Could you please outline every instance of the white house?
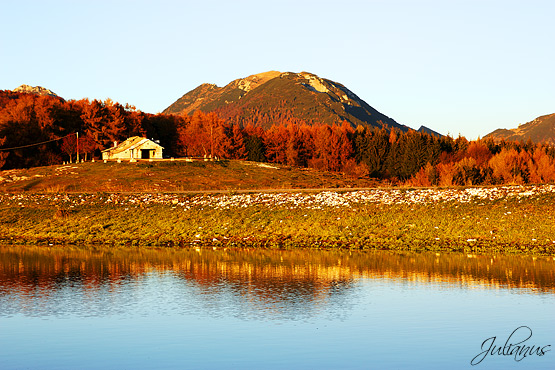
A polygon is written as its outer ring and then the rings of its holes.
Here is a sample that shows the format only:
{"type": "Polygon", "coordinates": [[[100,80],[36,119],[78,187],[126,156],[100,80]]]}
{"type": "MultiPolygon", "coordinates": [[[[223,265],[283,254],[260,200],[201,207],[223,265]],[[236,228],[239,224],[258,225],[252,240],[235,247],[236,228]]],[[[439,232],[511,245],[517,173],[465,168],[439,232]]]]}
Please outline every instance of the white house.
{"type": "Polygon", "coordinates": [[[164,148],[157,143],[149,139],[136,136],[129,138],[118,145],[115,141],[114,146],[102,151],[102,159],[108,160],[113,159],[129,160],[134,159],[162,159],[162,151],[164,148]]]}

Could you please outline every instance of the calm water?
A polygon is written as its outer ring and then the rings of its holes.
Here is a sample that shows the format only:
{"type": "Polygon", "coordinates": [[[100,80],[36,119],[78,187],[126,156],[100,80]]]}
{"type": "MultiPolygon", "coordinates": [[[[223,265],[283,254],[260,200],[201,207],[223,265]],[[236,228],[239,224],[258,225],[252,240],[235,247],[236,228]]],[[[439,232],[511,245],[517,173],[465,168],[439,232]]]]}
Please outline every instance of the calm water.
{"type": "Polygon", "coordinates": [[[391,369],[469,369],[555,369],[555,261],[550,258],[418,254],[299,251],[238,251],[67,249],[32,247],[0,247],[0,369],[172,369],[176,368],[301,369],[391,369]],[[473,368],[469,362],[482,351],[482,342],[496,335],[495,345],[503,346],[512,332],[522,326],[509,341],[514,345],[532,335],[522,346],[528,345],[552,350],[541,357],[535,353],[517,362],[515,356],[489,355],[473,368]]]}

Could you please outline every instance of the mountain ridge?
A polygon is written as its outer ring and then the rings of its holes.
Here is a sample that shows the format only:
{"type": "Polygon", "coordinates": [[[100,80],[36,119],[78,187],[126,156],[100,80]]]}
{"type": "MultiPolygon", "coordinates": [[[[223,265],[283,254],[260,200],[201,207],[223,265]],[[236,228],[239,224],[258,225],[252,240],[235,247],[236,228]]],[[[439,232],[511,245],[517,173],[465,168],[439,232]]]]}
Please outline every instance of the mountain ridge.
{"type": "Polygon", "coordinates": [[[407,132],[410,128],[381,113],[372,107],[346,87],[338,82],[323,78],[309,72],[294,73],[290,72],[269,71],[234,80],[222,87],[211,84],[202,84],[185,94],[162,112],[166,114],[191,114],[198,110],[205,112],[216,112],[223,118],[242,125],[258,116],[266,118],[257,120],[256,124],[268,129],[273,121],[287,118],[308,123],[339,124],[346,121],[354,127],[361,125],[365,126],[397,128],[407,132]]]}
{"type": "Polygon", "coordinates": [[[555,113],[544,115],[538,117],[533,120],[523,124],[519,124],[517,128],[509,129],[500,128],[486,135],[484,138],[490,138],[496,141],[504,140],[509,141],[526,141],[530,140],[535,143],[555,144],[555,113]]]}

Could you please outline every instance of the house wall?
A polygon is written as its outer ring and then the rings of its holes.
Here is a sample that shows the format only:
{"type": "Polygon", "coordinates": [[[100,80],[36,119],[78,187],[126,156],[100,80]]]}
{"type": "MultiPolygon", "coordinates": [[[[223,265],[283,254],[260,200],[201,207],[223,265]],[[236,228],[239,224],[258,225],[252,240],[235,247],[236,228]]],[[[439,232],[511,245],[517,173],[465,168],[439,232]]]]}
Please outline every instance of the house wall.
{"type": "Polygon", "coordinates": [[[102,153],[103,157],[103,159],[131,159],[131,152],[130,150],[126,150],[118,153],[114,153],[111,151],[102,153]]]}
{"type": "Polygon", "coordinates": [[[141,156],[141,149],[150,149],[155,151],[151,153],[151,158],[156,159],[161,159],[163,158],[162,153],[162,147],[155,143],[151,141],[149,141],[136,148],[135,149],[134,158],[140,158],[141,156]]]}
{"type": "Polygon", "coordinates": [[[141,145],[134,148],[125,150],[118,153],[113,153],[113,151],[103,152],[102,155],[102,159],[115,159],[130,160],[131,158],[140,159],[141,157],[141,149],[147,149],[154,150],[151,153],[150,158],[157,159],[162,159],[163,157],[162,152],[163,148],[157,144],[151,141],[147,141],[141,145]]]}

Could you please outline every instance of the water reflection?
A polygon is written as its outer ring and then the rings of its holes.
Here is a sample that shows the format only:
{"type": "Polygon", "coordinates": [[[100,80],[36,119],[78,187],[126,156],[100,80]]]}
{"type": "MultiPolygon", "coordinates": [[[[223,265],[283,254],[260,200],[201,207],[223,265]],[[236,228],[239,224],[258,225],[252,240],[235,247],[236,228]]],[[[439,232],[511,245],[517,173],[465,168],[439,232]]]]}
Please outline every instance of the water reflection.
{"type": "MultiPolygon", "coordinates": [[[[203,250],[104,248],[90,249],[5,246],[0,251],[0,369],[38,368],[68,369],[81,368],[277,368],[424,368],[428,369],[467,368],[485,338],[495,335],[506,335],[523,323],[534,329],[534,343],[554,344],[552,310],[555,289],[554,260],[547,258],[419,254],[382,252],[352,253],[347,251],[203,250]]],[[[525,366],[552,369],[552,356],[530,358],[525,366]]],[[[513,362],[519,369],[524,365],[509,358],[491,358],[487,367],[504,369],[513,362]]]]}
{"type": "Polygon", "coordinates": [[[552,258],[541,258],[506,256],[471,256],[456,254],[443,255],[381,252],[356,252],[302,250],[292,251],[260,250],[201,250],[106,248],[88,249],[5,246],[0,248],[0,316],[8,316],[21,313],[28,316],[67,315],[101,316],[132,311],[140,314],[145,298],[153,305],[161,301],[159,311],[178,311],[182,314],[200,310],[216,316],[224,312],[232,311],[236,317],[258,315],[273,318],[298,320],[310,316],[324,306],[345,307],[361,278],[377,281],[384,280],[408,284],[445,284],[470,288],[509,289],[518,292],[552,293],[555,289],[555,263],[552,258]]]}

